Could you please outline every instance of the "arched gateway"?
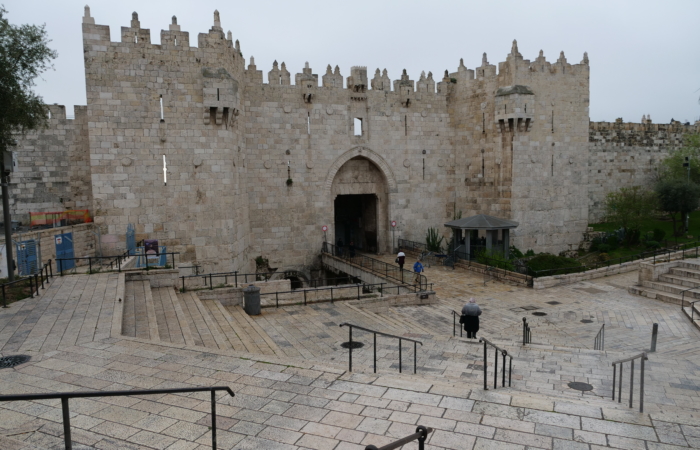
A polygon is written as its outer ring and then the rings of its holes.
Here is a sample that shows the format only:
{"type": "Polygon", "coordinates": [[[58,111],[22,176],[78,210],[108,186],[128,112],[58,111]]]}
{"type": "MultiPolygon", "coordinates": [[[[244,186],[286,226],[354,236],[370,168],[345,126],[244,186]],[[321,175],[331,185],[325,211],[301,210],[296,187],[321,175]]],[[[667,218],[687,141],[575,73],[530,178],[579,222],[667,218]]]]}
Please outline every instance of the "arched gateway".
{"type": "Polygon", "coordinates": [[[356,147],[343,155],[334,163],[329,172],[328,181],[333,215],[332,242],[336,243],[341,239],[346,246],[352,241],[356,249],[373,253],[389,251],[388,233],[390,194],[395,191],[396,183],[389,167],[381,157],[367,148],[356,147]]]}

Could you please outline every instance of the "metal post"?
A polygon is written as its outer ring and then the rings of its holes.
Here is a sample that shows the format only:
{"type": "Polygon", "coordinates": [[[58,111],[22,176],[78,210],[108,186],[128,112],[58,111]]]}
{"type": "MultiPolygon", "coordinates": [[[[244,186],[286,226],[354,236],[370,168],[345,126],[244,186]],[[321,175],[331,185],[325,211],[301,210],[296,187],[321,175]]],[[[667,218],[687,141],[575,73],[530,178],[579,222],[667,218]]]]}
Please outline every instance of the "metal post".
{"type": "Polygon", "coordinates": [[[453,313],[453,337],[456,337],[456,316],[454,312],[453,313]]]}
{"type": "Polygon", "coordinates": [[[417,344],[418,343],[414,342],[414,374],[418,373],[417,372],[417,344]]]}
{"type": "Polygon", "coordinates": [[[215,396],[216,394],[214,390],[211,390],[211,417],[212,439],[212,449],[215,450],[217,449],[217,438],[216,417],[216,400],[215,396]]]}
{"type": "Polygon", "coordinates": [[[357,288],[357,299],[360,300],[360,286],[358,283],[357,288]]]}
{"type": "Polygon", "coordinates": [[[33,283],[31,275],[29,278],[30,290],[30,297],[34,298],[32,297],[34,297],[33,283]]]}
{"type": "Polygon", "coordinates": [[[63,420],[64,436],[65,450],[72,450],[70,423],[68,397],[62,397],[61,399],[63,420]]]}
{"type": "Polygon", "coordinates": [[[234,273],[235,287],[237,287],[237,276],[238,272],[236,270],[234,273]]]}
{"type": "Polygon", "coordinates": [[[182,292],[186,292],[185,281],[185,277],[183,277],[185,276],[181,277],[182,281],[182,292]]]}
{"type": "Polygon", "coordinates": [[[278,309],[279,305],[278,291],[275,292],[276,298],[276,306],[278,309]]]}
{"type": "Polygon", "coordinates": [[[89,274],[92,274],[92,266],[91,257],[88,257],[89,263],[89,274]]]}
{"type": "Polygon", "coordinates": [[[331,303],[334,303],[333,294],[333,288],[332,285],[330,289],[331,293],[331,303]]]}
{"type": "Polygon", "coordinates": [[[643,413],[644,395],[644,372],[646,355],[644,353],[641,358],[640,384],[640,413],[643,413]]]}
{"type": "Polygon", "coordinates": [[[60,276],[64,276],[62,268],[62,259],[57,259],[58,263],[58,268],[60,275],[60,276]]]}
{"type": "Polygon", "coordinates": [[[385,283],[380,283],[380,297],[383,297],[383,284],[385,283]]]}
{"type": "Polygon", "coordinates": [[[44,268],[43,268],[39,271],[41,282],[41,288],[43,291],[44,287],[44,268]]]}
{"type": "Polygon", "coordinates": [[[498,350],[496,349],[493,350],[495,351],[494,358],[494,389],[497,389],[497,381],[498,361],[498,350]]]}
{"type": "Polygon", "coordinates": [[[213,290],[213,284],[212,275],[210,272],[209,277],[210,290],[213,290]]]}
{"type": "Polygon", "coordinates": [[[304,304],[306,307],[307,303],[307,290],[304,289],[303,291],[304,295],[304,304]]]}
{"type": "Polygon", "coordinates": [[[349,372],[352,372],[352,325],[349,325],[349,372]]]}
{"type": "Polygon", "coordinates": [[[484,343],[484,364],[483,368],[484,374],[484,390],[488,390],[487,383],[487,344],[485,340],[484,343]]]}
{"type": "Polygon", "coordinates": [[[526,318],[524,318],[522,319],[523,323],[523,345],[527,344],[526,343],[526,318]]]}
{"type": "Polygon", "coordinates": [[[511,386],[512,370],[512,355],[509,360],[509,378],[508,376],[509,383],[509,387],[511,386]]]}
{"type": "Polygon", "coordinates": [[[172,264],[172,268],[175,269],[174,254],[176,253],[171,253],[172,264]]]}
{"type": "MultiPolygon", "coordinates": [[[[658,323],[654,323],[653,325],[652,332],[652,338],[650,352],[655,352],[656,350],[657,339],[658,331],[658,323]]],[[[691,308],[692,310],[692,306],[691,304],[691,308]]]]}
{"type": "Polygon", "coordinates": [[[7,308],[6,297],[5,285],[3,283],[2,288],[3,306],[3,308],[7,308]]]}
{"type": "Polygon", "coordinates": [[[40,295],[38,283],[39,281],[38,274],[35,273],[34,276],[34,281],[36,289],[37,296],[39,296],[40,295]]]}
{"type": "Polygon", "coordinates": [[[613,364],[613,372],[612,391],[612,399],[614,402],[615,398],[615,389],[616,375],[616,371],[617,367],[616,364],[613,364]]]}
{"type": "Polygon", "coordinates": [[[146,269],[149,270],[148,254],[147,256],[146,252],[144,247],[144,254],[143,254],[146,264],[146,269]]]}
{"type": "Polygon", "coordinates": [[[12,227],[9,200],[9,176],[4,173],[5,169],[10,170],[10,168],[4,168],[3,164],[1,175],[2,179],[1,185],[4,223],[4,227],[6,247],[6,260],[8,271],[8,281],[10,282],[14,281],[13,255],[12,246],[12,227]]]}
{"type": "Polygon", "coordinates": [[[618,403],[621,403],[622,393],[622,386],[623,368],[624,364],[620,362],[620,367],[618,385],[618,403]]]}
{"type": "Polygon", "coordinates": [[[503,366],[502,383],[502,387],[505,387],[505,376],[506,358],[506,353],[504,352],[502,353],[503,357],[503,366]]]}
{"type": "Polygon", "coordinates": [[[402,341],[399,337],[399,372],[402,373],[402,341]]]}
{"type": "Polygon", "coordinates": [[[633,400],[633,393],[634,377],[633,379],[634,373],[634,360],[631,360],[630,381],[630,392],[629,403],[629,407],[632,408],[633,400]]]}
{"type": "Polygon", "coordinates": [[[376,373],[377,369],[377,364],[376,359],[377,361],[376,354],[376,333],[374,333],[373,349],[374,355],[374,373],[376,373]]]}
{"type": "Polygon", "coordinates": [[[416,430],[416,432],[422,433],[418,439],[418,446],[419,450],[424,450],[425,446],[425,441],[427,437],[427,431],[426,427],[422,426],[418,426],[416,430]]]}

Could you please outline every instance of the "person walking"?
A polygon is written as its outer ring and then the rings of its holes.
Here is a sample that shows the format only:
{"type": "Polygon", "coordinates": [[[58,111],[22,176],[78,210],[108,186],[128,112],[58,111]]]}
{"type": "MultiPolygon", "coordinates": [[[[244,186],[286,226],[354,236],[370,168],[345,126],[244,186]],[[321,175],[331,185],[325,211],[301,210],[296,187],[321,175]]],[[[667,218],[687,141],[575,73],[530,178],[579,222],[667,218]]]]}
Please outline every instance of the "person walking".
{"type": "Polygon", "coordinates": [[[476,339],[476,334],[479,330],[479,317],[482,312],[480,308],[476,303],[475,298],[470,298],[469,302],[464,305],[462,309],[460,321],[464,326],[468,338],[472,339],[472,338],[476,339]]]}
{"type": "Polygon", "coordinates": [[[405,253],[401,251],[399,251],[396,260],[396,264],[397,262],[401,270],[403,270],[403,268],[405,261],[405,253]]]}
{"type": "Polygon", "coordinates": [[[414,279],[414,284],[418,286],[420,288],[422,288],[421,283],[421,274],[424,270],[424,268],[420,260],[418,260],[414,263],[413,268],[413,270],[415,274],[414,279]]]}

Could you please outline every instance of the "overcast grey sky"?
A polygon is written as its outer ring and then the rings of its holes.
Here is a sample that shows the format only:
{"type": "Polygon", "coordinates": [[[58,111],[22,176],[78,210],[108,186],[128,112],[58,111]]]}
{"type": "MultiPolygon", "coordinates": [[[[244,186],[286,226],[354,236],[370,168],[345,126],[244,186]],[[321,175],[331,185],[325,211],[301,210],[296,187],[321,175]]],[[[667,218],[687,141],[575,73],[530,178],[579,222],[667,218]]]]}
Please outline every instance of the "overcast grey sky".
{"type": "MultiPolygon", "coordinates": [[[[89,4],[97,24],[110,25],[112,41],[120,41],[120,27],[129,25],[132,11],[138,12],[142,28],[150,28],[152,43],[159,44],[161,28],[166,30],[174,14],[183,30],[190,32],[190,44],[196,45],[196,35],[209,29],[213,23],[213,10],[219,9],[224,30],[232,30],[234,39],[239,39],[246,61],[253,55],[259,70],[267,74],[274,60],[285,61],[293,79],[307,60],[316,73],[323,75],[327,64],[339,65],[343,76],[348,76],[352,65],[367,66],[371,77],[376,68],[387,68],[391,79],[398,79],[403,68],[417,81],[421,70],[432,71],[438,81],[445,69],[455,71],[462,57],[468,69],[480,66],[482,53],[486,51],[492,65],[504,60],[516,38],[523,58],[534,60],[541,48],[549,61],[554,63],[563,49],[570,64],[579,63],[585,50],[589,53],[591,72],[591,121],[614,121],[618,116],[629,122],[639,122],[643,114],[650,114],[654,122],[667,123],[672,119],[694,122],[700,118],[700,67],[699,32],[700,0],[576,1],[565,0],[433,1],[394,0],[302,1],[140,0],[101,1],[91,0],[89,4]]],[[[11,23],[45,23],[53,46],[59,54],[54,71],[45,73],[36,87],[47,103],[58,103],[69,106],[86,103],[82,49],[81,22],[85,0],[3,0],[11,23]]]]}

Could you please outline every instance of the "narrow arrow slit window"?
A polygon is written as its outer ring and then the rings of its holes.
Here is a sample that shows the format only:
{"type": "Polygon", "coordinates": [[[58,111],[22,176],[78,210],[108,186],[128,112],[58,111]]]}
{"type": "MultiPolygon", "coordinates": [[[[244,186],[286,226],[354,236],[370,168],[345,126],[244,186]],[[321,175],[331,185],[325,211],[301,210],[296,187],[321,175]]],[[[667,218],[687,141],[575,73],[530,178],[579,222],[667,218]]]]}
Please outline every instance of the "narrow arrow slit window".
{"type": "Polygon", "coordinates": [[[167,169],[166,158],[164,154],[163,157],[163,175],[164,185],[167,186],[167,169]]]}

